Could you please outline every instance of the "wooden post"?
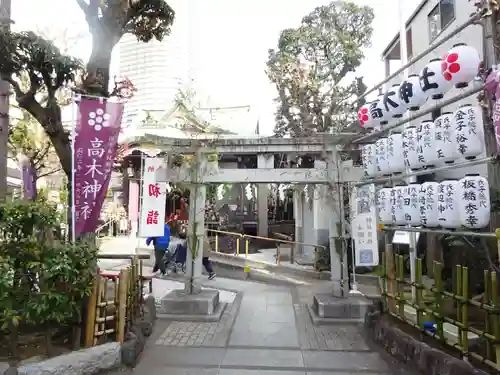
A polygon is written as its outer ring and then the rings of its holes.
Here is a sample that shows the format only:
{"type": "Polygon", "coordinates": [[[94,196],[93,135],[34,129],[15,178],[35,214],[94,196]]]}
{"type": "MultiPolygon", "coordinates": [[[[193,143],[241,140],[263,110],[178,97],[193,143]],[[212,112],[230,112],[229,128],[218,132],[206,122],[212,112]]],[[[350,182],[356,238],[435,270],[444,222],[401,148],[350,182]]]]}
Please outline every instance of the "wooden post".
{"type": "Polygon", "coordinates": [[[119,289],[119,293],[117,315],[117,325],[116,329],[117,335],[117,342],[121,344],[124,342],[125,336],[126,319],[127,309],[128,294],[129,280],[130,270],[121,270],[119,277],[119,283],[118,287],[119,289]]]}
{"type": "Polygon", "coordinates": [[[99,292],[100,278],[99,269],[93,283],[92,292],[89,298],[87,306],[87,314],[85,326],[85,347],[89,347],[93,346],[94,342],[94,338],[96,319],[96,314],[98,294],[99,292]]]}

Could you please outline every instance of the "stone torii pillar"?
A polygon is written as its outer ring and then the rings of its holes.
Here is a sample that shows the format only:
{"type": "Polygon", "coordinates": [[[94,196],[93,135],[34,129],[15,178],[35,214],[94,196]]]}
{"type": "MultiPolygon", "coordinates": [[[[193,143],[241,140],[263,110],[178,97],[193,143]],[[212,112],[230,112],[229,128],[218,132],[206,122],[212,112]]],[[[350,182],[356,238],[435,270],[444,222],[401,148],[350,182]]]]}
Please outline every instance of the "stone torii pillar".
{"type": "MultiPolygon", "coordinates": [[[[258,217],[257,222],[258,228],[257,232],[258,236],[265,237],[269,237],[268,214],[268,204],[269,184],[258,184],[257,189],[257,200],[258,202],[257,207],[258,217]]],[[[270,154],[257,154],[257,168],[274,168],[274,155],[270,154]]]]}

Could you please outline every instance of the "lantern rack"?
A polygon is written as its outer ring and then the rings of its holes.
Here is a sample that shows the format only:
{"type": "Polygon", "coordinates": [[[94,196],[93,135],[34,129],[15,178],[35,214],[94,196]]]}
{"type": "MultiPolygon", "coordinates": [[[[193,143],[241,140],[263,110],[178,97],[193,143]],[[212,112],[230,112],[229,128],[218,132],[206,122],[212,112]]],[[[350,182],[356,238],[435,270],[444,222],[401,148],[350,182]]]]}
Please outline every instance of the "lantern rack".
{"type": "Polygon", "coordinates": [[[353,185],[357,187],[366,185],[370,184],[374,184],[386,182],[393,182],[403,180],[408,178],[413,177],[439,172],[466,167],[478,165],[490,162],[495,162],[499,159],[495,156],[489,156],[491,157],[478,158],[478,159],[450,164],[444,166],[413,171],[414,172],[403,174],[395,174],[390,176],[377,178],[367,179],[353,185]]]}
{"type": "Polygon", "coordinates": [[[360,96],[355,102],[359,102],[366,98],[370,94],[374,92],[380,87],[395,78],[402,73],[409,67],[413,65],[432,52],[438,47],[442,45],[458,34],[465,29],[470,26],[476,24],[481,21],[481,17],[487,12],[487,8],[472,14],[470,18],[465,22],[458,26],[453,30],[449,33],[435,41],[430,46],[410,60],[408,63],[401,67],[382,81],[375,85],[360,96]]]}
{"type": "Polygon", "coordinates": [[[496,233],[482,232],[463,231],[455,230],[437,229],[427,228],[409,227],[403,226],[395,226],[383,225],[381,228],[382,231],[401,231],[405,232],[426,233],[439,234],[448,235],[452,234],[457,236],[474,237],[492,238],[496,238],[496,233]]]}
{"type": "Polygon", "coordinates": [[[366,143],[364,142],[380,136],[396,128],[406,124],[412,121],[420,118],[446,106],[450,105],[484,90],[484,84],[480,84],[468,90],[461,93],[460,94],[434,105],[427,109],[406,117],[406,118],[398,121],[393,124],[384,126],[384,128],[380,130],[370,133],[352,141],[352,143],[357,144],[366,143]]]}

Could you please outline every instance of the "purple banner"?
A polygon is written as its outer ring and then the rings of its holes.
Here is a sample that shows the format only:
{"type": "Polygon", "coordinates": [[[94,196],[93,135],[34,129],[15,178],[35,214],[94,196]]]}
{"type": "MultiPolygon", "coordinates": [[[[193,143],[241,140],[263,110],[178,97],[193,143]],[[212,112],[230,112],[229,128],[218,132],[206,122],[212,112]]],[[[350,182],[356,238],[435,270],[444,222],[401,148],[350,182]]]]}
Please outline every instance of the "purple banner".
{"type": "Polygon", "coordinates": [[[485,83],[485,87],[488,92],[494,97],[493,109],[492,114],[495,131],[495,135],[496,143],[497,154],[500,154],[500,71],[493,70],[487,77],[485,83]]]}
{"type": "Polygon", "coordinates": [[[108,189],[112,168],[116,153],[118,140],[124,107],[124,103],[109,102],[105,99],[83,98],[79,104],[74,151],[75,155],[75,190],[76,221],[75,230],[77,236],[82,233],[90,233],[96,230],[102,206],[108,189]]]}
{"type": "Polygon", "coordinates": [[[30,162],[25,162],[22,168],[22,172],[23,188],[24,199],[31,200],[35,200],[37,194],[35,180],[35,172],[33,167],[28,163],[30,162]]]}

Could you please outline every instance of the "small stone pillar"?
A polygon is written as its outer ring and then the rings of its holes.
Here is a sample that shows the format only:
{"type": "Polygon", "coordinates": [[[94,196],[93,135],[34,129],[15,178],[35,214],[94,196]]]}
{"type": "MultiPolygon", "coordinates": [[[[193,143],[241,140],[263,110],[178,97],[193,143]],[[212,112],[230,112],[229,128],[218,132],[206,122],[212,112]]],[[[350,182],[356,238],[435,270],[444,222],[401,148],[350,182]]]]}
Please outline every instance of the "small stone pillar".
{"type": "MultiPolygon", "coordinates": [[[[303,219],[303,215],[304,193],[302,185],[297,185],[293,193],[294,203],[293,209],[295,222],[295,241],[302,243],[304,242],[303,219]]],[[[303,255],[304,249],[302,244],[297,244],[295,249],[297,254],[303,255]]]]}
{"type": "MultiPolygon", "coordinates": [[[[268,216],[268,204],[269,184],[258,184],[257,189],[258,189],[257,196],[258,203],[257,207],[258,215],[258,228],[257,232],[258,236],[265,237],[269,237],[268,216]]],[[[270,154],[257,154],[257,168],[274,168],[274,155],[270,154]]]]}

